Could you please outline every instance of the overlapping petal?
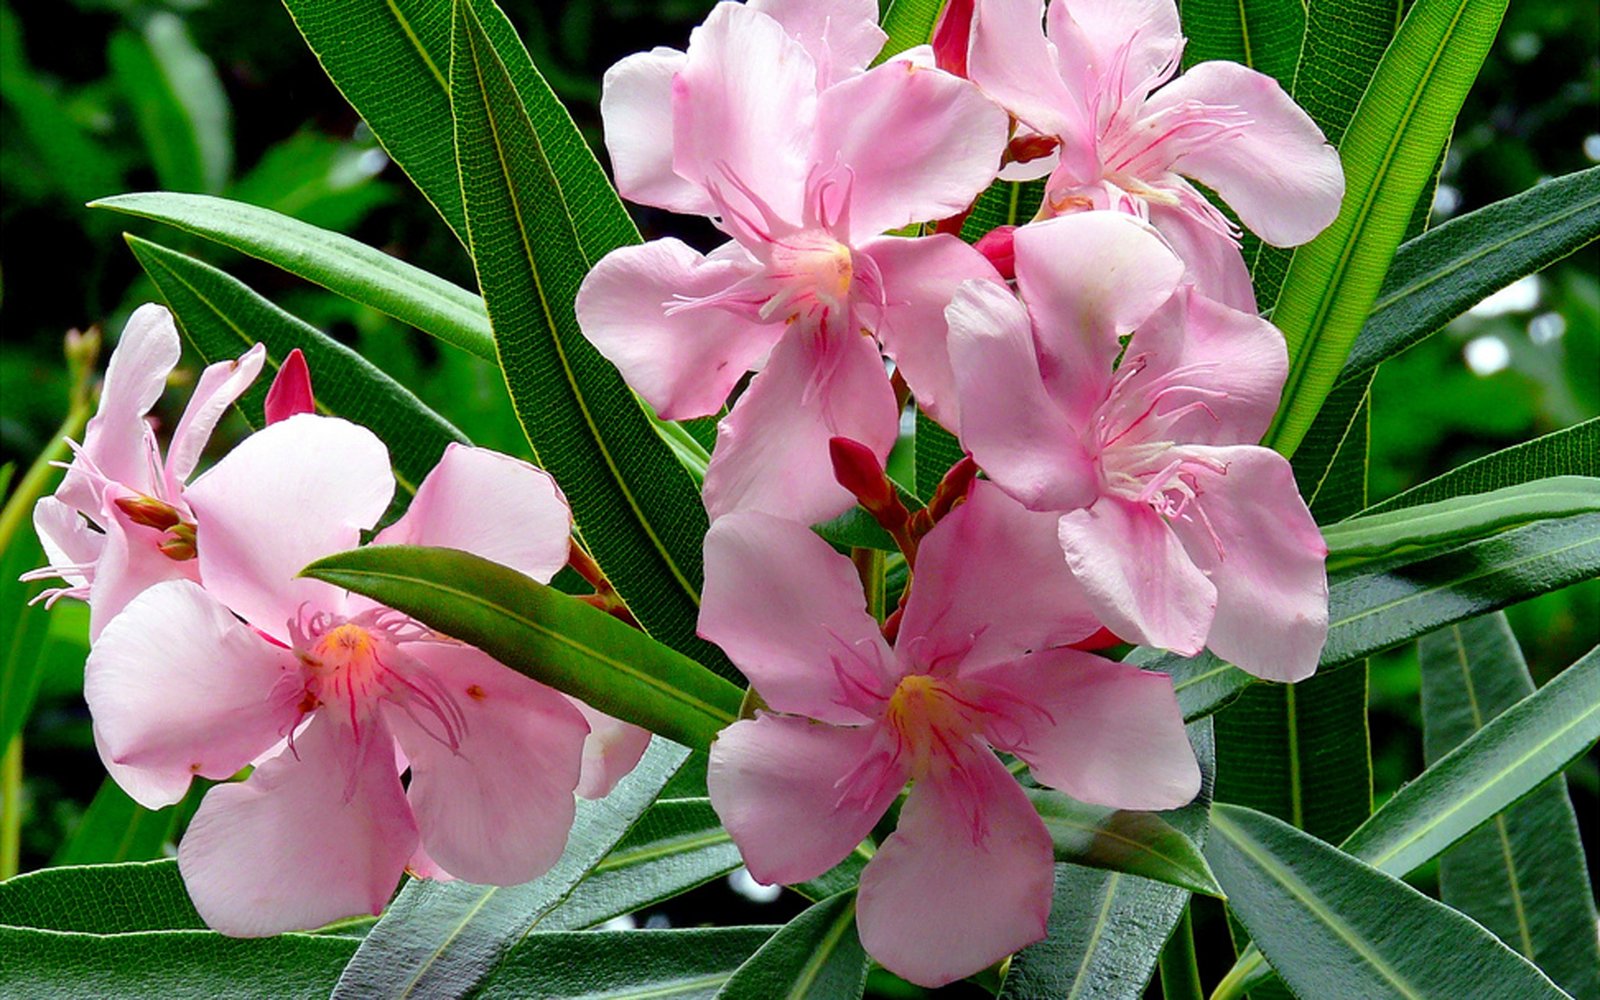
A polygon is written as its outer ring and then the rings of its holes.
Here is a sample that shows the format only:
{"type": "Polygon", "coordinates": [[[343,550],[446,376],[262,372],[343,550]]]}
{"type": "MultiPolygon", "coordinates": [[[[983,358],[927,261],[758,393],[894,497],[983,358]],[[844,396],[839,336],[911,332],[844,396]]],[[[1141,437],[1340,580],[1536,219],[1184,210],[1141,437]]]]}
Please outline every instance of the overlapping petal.
{"type": "Polygon", "coordinates": [[[686,63],[686,53],[659,46],[653,50],[630,55],[612,66],[603,77],[600,106],[606,143],[618,192],[628,200],[685,214],[710,216],[716,208],[703,186],[676,173],[673,167],[673,146],[669,140],[673,133],[672,106],[673,77],[686,63]]]}
{"type": "Polygon", "coordinates": [[[818,90],[857,74],[877,55],[887,37],[878,24],[878,6],[875,0],[748,0],[746,6],[765,14],[780,23],[788,34],[806,48],[816,64],[818,90]]]}
{"type": "Polygon", "coordinates": [[[266,359],[266,347],[258,342],[237,359],[213,363],[202,372],[169,444],[166,467],[169,488],[175,493],[178,485],[185,482],[193,472],[217,424],[233,404],[249,387],[260,373],[266,359]]]}

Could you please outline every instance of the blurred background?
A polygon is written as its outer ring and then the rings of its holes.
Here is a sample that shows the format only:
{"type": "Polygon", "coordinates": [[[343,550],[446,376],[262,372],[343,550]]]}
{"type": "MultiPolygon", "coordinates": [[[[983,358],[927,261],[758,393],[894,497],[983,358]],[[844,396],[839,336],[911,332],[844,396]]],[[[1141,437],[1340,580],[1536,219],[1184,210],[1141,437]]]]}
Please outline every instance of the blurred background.
{"type": "MultiPolygon", "coordinates": [[[[68,329],[104,328],[109,344],[134,305],[159,298],[120,239],[129,230],[213,262],[376,362],[482,445],[527,453],[496,371],[369,309],[302,284],[270,267],[164,228],[83,206],[101,195],[158,189],[214,193],[270,208],[352,236],[471,288],[473,272],[462,249],[336,91],[277,3],[210,0],[3,0],[0,11],[0,464],[23,470],[50,441],[68,408],[70,385],[61,345],[68,329]]],[[[1600,414],[1600,250],[1592,246],[1487,300],[1444,332],[1382,367],[1373,388],[1370,491],[1375,502],[1473,458],[1600,414]]],[[[1600,161],[1600,6],[1589,0],[1513,4],[1496,46],[1462,114],[1433,206],[1436,223],[1600,161]]],[[[49,614],[45,672],[25,731],[20,869],[70,861],[160,856],[182,817],[132,825],[118,844],[86,841],[85,813],[131,807],[103,784],[80,694],[87,616],[69,600],[49,614]]],[[[538,3],[501,0],[549,80],[599,150],[598,80],[623,55],[657,45],[680,47],[711,4],[694,0],[538,3]]],[[[1418,669],[1413,646],[1374,660],[1370,693],[1377,800],[1422,770],[1418,669]]],[[[1512,608],[1511,619],[1539,684],[1600,640],[1600,583],[1592,582],[1512,608]]],[[[800,908],[797,898],[735,876],[635,919],[649,925],[780,921],[800,908]]],[[[1593,752],[1568,772],[1593,867],[1600,774],[1593,752]]],[[[1201,911],[1201,953],[1209,978],[1231,963],[1214,916],[1201,911]]],[[[647,238],[671,233],[703,246],[708,232],[647,209],[636,211],[647,238]]],[[[876,973],[873,990],[884,997],[924,995],[876,973]]],[[[170,422],[187,393],[176,385],[156,414],[170,422]]],[[[11,646],[15,605],[6,607],[0,649],[11,646]]],[[[244,430],[242,422],[217,435],[222,448],[244,430]]],[[[192,380],[200,366],[190,361],[176,378],[192,380]]],[[[960,985],[939,996],[984,995],[960,985]]],[[[22,593],[6,579],[0,596],[22,593]]]]}

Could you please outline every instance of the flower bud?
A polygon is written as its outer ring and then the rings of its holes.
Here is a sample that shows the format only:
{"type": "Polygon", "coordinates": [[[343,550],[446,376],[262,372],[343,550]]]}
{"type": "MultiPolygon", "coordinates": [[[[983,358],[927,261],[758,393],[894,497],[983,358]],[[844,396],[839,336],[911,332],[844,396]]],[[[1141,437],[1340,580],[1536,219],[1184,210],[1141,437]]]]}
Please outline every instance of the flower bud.
{"type": "Polygon", "coordinates": [[[149,496],[138,495],[117,498],[114,503],[133,523],[163,531],[177,527],[182,517],[173,505],[149,496]]]}
{"type": "Polygon", "coordinates": [[[829,443],[829,451],[836,480],[854,495],[867,510],[874,513],[888,509],[896,500],[893,488],[886,477],[883,467],[872,450],[865,445],[846,437],[833,437],[829,443]]]}
{"type": "Polygon", "coordinates": [[[1015,262],[1014,235],[1017,227],[1010,225],[1002,225],[988,232],[973,245],[990,262],[1005,280],[1015,279],[1015,262]]]}
{"type": "Polygon", "coordinates": [[[316,412],[308,366],[301,351],[296,347],[284,360],[267,394],[265,402],[265,418],[268,425],[281,421],[298,414],[316,412]]]}
{"type": "Polygon", "coordinates": [[[937,68],[960,77],[967,77],[967,60],[975,5],[974,0],[949,0],[939,18],[932,37],[932,44],[937,68]]]}
{"type": "Polygon", "coordinates": [[[1007,148],[1006,157],[1009,162],[1024,163],[1039,159],[1049,155],[1055,151],[1059,144],[1059,140],[1053,136],[1032,133],[1013,138],[1007,148]]]}

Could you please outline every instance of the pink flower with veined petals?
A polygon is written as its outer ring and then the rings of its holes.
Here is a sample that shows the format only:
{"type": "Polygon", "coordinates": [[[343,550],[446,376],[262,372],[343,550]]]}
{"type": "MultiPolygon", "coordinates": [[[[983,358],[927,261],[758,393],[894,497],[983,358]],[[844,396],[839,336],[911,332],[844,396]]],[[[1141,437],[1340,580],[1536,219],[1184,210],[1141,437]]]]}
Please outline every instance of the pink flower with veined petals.
{"type": "Polygon", "coordinates": [[[1205,184],[1234,209],[1243,224],[1272,246],[1293,246],[1310,240],[1336,217],[1345,182],[1338,157],[1316,125],[1270,77],[1230,61],[1203,62],[1175,79],[1184,43],[1174,0],[1052,0],[1048,10],[1048,36],[1042,24],[1044,0],[977,0],[966,61],[970,78],[1028,127],[1060,140],[1059,160],[1047,183],[1045,214],[1108,208],[1148,218],[1185,259],[1203,293],[1236,308],[1254,312],[1255,299],[1232,225],[1186,178],[1205,184]]]}
{"type": "Polygon", "coordinates": [[[725,422],[705,482],[705,502],[714,517],[736,509],[757,509],[814,522],[848,508],[851,498],[828,476],[827,441],[850,436],[884,457],[896,438],[898,412],[881,353],[890,354],[925,409],[953,428],[955,402],[941,309],[963,279],[999,279],[983,256],[952,236],[882,237],[885,231],[958,213],[994,178],[1006,140],[1007,117],[965,80],[903,59],[862,71],[880,39],[871,2],[826,3],[808,15],[802,3],[719,4],[693,34],[687,53],[661,49],[627,58],[607,72],[602,108],[619,191],[632,200],[712,217],[733,240],[706,256],[671,238],[617,250],[596,264],[577,296],[577,314],[584,333],[663,418],[682,419],[715,413],[748,370],[761,370],[725,422]]]}
{"type": "Polygon", "coordinates": [[[968,500],[940,521],[919,547],[914,582],[894,647],[889,646],[868,614],[853,564],[804,526],[759,512],[738,512],[715,521],[706,540],[706,579],[699,631],[727,651],[771,709],[723,730],[711,748],[708,785],[711,801],[757,880],[796,883],[826,872],[864,840],[910,779],[913,784],[894,833],[883,842],[861,876],[857,920],[863,946],[883,966],[916,983],[934,987],[973,973],[1045,935],[1052,890],[1053,843],[1040,818],[993,750],[1010,752],[1028,764],[1035,779],[1088,802],[1137,810],[1182,806],[1198,792],[1200,777],[1169,678],[1064,647],[1097,629],[1056,549],[1054,516],[1028,512],[990,484],[979,482],[968,500]]]}
{"type": "MultiPolygon", "coordinates": [[[[395,488],[386,448],[371,432],[335,418],[299,414],[250,436],[187,489],[187,500],[198,515],[197,549],[204,589],[187,579],[159,584],[137,597],[108,625],[90,651],[84,687],[107,761],[148,778],[126,790],[152,808],[177,800],[193,775],[222,780],[254,762],[251,777],[209,791],[179,847],[179,868],[198,910],[212,928],[249,937],[314,926],[355,913],[381,911],[405,869],[492,884],[516,884],[538,876],[561,856],[572,819],[590,726],[569,699],[392,610],[296,573],[311,560],[353,547],[386,509],[395,488]]],[[[546,473],[488,450],[452,445],[420,487],[405,515],[374,541],[466,549],[547,582],[567,560],[571,522],[565,500],[546,473]]],[[[617,776],[618,757],[644,749],[613,743],[588,784],[598,794],[617,776]]]]}
{"type": "Polygon", "coordinates": [[[964,285],[947,310],[962,402],[962,441],[994,482],[1033,510],[1060,512],[1060,547],[1096,613],[1117,636],[1191,655],[1206,647],[1255,676],[1293,682],[1314,673],[1328,627],[1326,547],[1282,455],[1255,445],[1272,420],[1288,366],[1282,335],[1268,322],[1205,298],[1183,283],[1183,265],[1146,224],[1115,212],[1091,212],[1033,224],[1016,231],[1017,282],[1023,300],[984,282],[964,285]]]}
{"type": "Polygon", "coordinates": [[[91,639],[141,590],[163,580],[198,578],[193,549],[195,518],[184,498],[184,487],[219,419],[261,372],[266,350],[258,344],[233,361],[216,363],[204,369],[174,434],[165,461],[148,418],[181,354],[179,335],[167,309],[146,303],[132,313],[108,365],[95,418],[91,419],[59,489],[37,502],[32,519],[51,565],[24,575],[23,580],[61,578],[67,585],[41,594],[48,605],[65,596],[89,602],[91,639]]]}

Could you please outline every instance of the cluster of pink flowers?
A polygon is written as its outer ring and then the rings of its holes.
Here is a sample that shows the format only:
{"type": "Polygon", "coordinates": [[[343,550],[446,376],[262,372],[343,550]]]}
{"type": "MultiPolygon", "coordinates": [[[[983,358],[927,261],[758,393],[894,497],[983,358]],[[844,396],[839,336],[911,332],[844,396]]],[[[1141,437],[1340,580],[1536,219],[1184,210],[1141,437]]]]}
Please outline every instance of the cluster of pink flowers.
{"type": "MultiPolygon", "coordinates": [[[[308,372],[298,351],[286,361],[266,398],[267,423],[190,483],[212,429],[263,369],[263,347],[204,370],[163,461],[148,415],[180,357],[179,336],[166,309],[147,304],[132,315],[109,365],[97,411],[58,492],[38,502],[34,522],[52,565],[34,575],[64,579],[46,598],[78,597],[90,604],[92,644],[84,681],[98,748],[109,771],[136,802],[154,809],[179,801],[196,776],[223,781],[253,765],[249,778],[209,789],[179,847],[179,867],[196,907],[210,926],[233,935],[261,936],[384,908],[404,872],[494,884],[520,884],[546,871],[563,852],[578,795],[601,797],[641,756],[650,734],[602,715],[393,610],[317,581],[297,577],[307,562],[356,546],[390,506],[396,486],[386,447],[368,429],[316,413],[308,372]]],[[[569,561],[571,520],[565,499],[550,476],[526,463],[488,450],[452,445],[418,488],[405,514],[371,541],[464,549],[546,582],[569,561]]]]}
{"type": "Polygon", "coordinates": [[[683,52],[661,48],[624,59],[606,75],[602,106],[615,180],[627,199],[711,220],[730,240],[705,255],[672,238],[614,251],[596,266],[577,297],[583,331],[664,418],[716,414],[754,371],[721,423],[704,487],[711,517],[700,629],[744,670],[766,707],[720,734],[711,751],[710,797],[757,879],[795,884],[837,865],[911,789],[861,879],[857,925],[866,950],[889,970],[930,987],[973,973],[1044,935],[1052,885],[1050,837],[997,751],[1012,755],[1040,782],[1096,805],[1158,810],[1188,803],[1201,780],[1169,678],[1086,652],[1120,639],[1193,655],[1206,648],[1258,677],[1291,682],[1313,673],[1327,629],[1326,549],[1283,457],[1256,445],[1277,406],[1288,364],[1282,334],[1258,316],[1235,225],[1190,180],[1217,192],[1244,225],[1275,246],[1306,242],[1335,218],[1344,188],[1337,156],[1312,121],[1270,78],[1229,62],[1202,63],[1174,80],[1184,45],[1173,0],[1015,0],[950,0],[931,45],[870,65],[884,41],[874,0],[756,0],[718,3],[683,52]],[[860,501],[894,534],[913,573],[905,600],[882,626],[869,615],[856,567],[809,528],[860,501]],[[882,475],[907,394],[969,451],[930,510],[909,516],[882,475]],[[997,179],[1045,179],[1039,218],[968,245],[952,234],[979,194],[997,179]]]}

